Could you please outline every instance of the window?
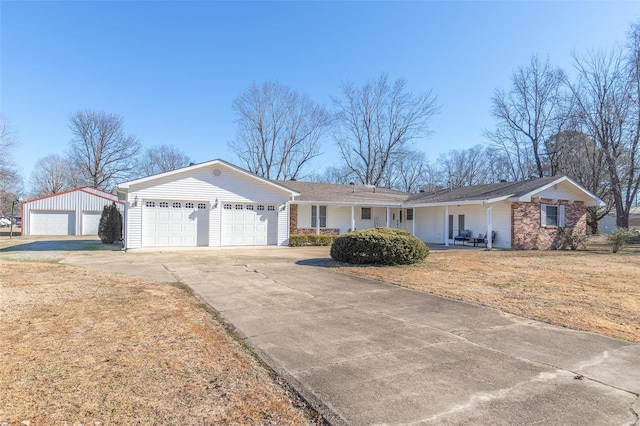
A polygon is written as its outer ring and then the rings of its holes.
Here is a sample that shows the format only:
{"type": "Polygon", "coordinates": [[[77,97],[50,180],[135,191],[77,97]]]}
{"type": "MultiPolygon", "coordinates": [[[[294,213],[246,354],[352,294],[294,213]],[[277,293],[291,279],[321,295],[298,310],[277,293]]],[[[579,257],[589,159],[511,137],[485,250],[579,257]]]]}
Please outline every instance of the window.
{"type": "Polygon", "coordinates": [[[362,209],[361,207],[361,219],[364,220],[370,220],[371,218],[371,208],[367,208],[363,207],[362,209]]]}
{"type": "Polygon", "coordinates": [[[169,203],[167,202],[160,202],[159,205],[160,208],[167,208],[169,207],[169,203]]]}
{"type": "Polygon", "coordinates": [[[147,201],[145,204],[146,207],[155,207],[156,205],[154,201],[147,201]]]}
{"type": "Polygon", "coordinates": [[[565,205],[555,205],[541,204],[541,226],[546,227],[565,227],[565,205]]]}
{"type": "Polygon", "coordinates": [[[207,208],[207,204],[205,203],[198,203],[198,209],[199,209],[203,210],[207,208]]]}
{"type": "Polygon", "coordinates": [[[406,221],[413,220],[413,209],[407,209],[406,212],[406,221]]]}
{"type": "Polygon", "coordinates": [[[254,206],[252,205],[247,205],[246,207],[246,211],[247,210],[253,211],[254,210],[254,206]]]}
{"type": "Polygon", "coordinates": [[[268,207],[267,205],[267,210],[270,211],[275,211],[275,206],[271,205],[270,205],[268,207]]]}
{"type": "Polygon", "coordinates": [[[224,204],[223,208],[226,210],[230,210],[232,209],[232,205],[230,204],[224,204]]]}
{"type": "Polygon", "coordinates": [[[179,202],[174,202],[172,205],[173,208],[181,208],[181,203],[179,202]]]}
{"type": "Polygon", "coordinates": [[[194,208],[194,204],[189,202],[185,203],[185,208],[189,209],[193,209],[194,208]]]}
{"type": "Polygon", "coordinates": [[[235,210],[243,210],[243,205],[241,204],[236,204],[235,206],[235,210]]]}
{"type": "MultiPolygon", "coordinates": [[[[326,226],[326,206],[319,206],[320,207],[319,212],[319,227],[321,228],[325,228],[326,226]]],[[[317,208],[318,206],[312,206],[311,213],[311,227],[317,227],[317,217],[318,219],[317,208]]]]}
{"type": "Polygon", "coordinates": [[[264,211],[264,205],[258,205],[257,208],[258,211],[264,211]]]}

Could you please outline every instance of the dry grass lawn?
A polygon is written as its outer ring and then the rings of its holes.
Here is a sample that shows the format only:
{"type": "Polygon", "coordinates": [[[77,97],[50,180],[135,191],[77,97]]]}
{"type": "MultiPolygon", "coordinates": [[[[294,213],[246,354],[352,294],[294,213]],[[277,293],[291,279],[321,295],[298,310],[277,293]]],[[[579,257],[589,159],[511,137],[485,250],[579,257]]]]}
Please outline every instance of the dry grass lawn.
{"type": "Polygon", "coordinates": [[[627,247],[615,255],[601,242],[591,242],[586,251],[501,251],[467,250],[431,251],[424,265],[409,267],[340,267],[343,271],[447,297],[494,307],[514,314],[576,329],[590,331],[635,342],[640,342],[640,246],[627,247]]]}
{"type": "Polygon", "coordinates": [[[31,424],[247,424],[255,425],[309,424],[310,420],[297,399],[286,389],[244,348],[229,336],[221,324],[182,288],[119,275],[111,275],[50,263],[9,262],[0,260],[0,406],[0,423],[19,424],[28,420],[31,424]]]}

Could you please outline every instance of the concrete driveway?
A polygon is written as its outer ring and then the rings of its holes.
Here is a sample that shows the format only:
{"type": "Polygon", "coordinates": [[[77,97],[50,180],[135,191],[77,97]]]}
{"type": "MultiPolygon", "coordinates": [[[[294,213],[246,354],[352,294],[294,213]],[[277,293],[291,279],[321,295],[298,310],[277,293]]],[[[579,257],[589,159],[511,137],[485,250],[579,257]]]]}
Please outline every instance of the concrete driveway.
{"type": "Polygon", "coordinates": [[[328,256],[328,248],[267,248],[263,249],[213,249],[184,251],[62,252],[63,262],[89,268],[138,275],[165,281],[180,281],[189,285],[224,317],[272,368],[284,377],[333,424],[367,425],[372,424],[483,424],[500,425],[526,424],[639,425],[640,345],[556,327],[481,307],[339,273],[322,265],[328,256]]]}

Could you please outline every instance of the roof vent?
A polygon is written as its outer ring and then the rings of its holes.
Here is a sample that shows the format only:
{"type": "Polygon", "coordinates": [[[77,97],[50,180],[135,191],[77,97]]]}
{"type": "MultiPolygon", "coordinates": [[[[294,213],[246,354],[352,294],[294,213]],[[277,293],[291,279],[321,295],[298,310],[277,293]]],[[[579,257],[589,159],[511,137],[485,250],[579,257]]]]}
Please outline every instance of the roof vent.
{"type": "Polygon", "coordinates": [[[212,172],[214,176],[220,176],[221,174],[221,170],[217,168],[214,168],[212,172]]]}
{"type": "Polygon", "coordinates": [[[298,180],[295,178],[291,178],[290,181],[294,181],[294,182],[298,180]]]}
{"type": "Polygon", "coordinates": [[[420,193],[425,193],[425,190],[424,189],[420,189],[419,192],[420,193]]]}
{"type": "Polygon", "coordinates": [[[197,164],[195,162],[191,162],[190,161],[189,166],[193,166],[197,164]]]}
{"type": "Polygon", "coordinates": [[[349,185],[355,185],[355,183],[353,182],[349,182],[349,185]]]}
{"type": "Polygon", "coordinates": [[[502,179],[501,178],[500,183],[506,183],[509,182],[505,179],[502,179]]]}

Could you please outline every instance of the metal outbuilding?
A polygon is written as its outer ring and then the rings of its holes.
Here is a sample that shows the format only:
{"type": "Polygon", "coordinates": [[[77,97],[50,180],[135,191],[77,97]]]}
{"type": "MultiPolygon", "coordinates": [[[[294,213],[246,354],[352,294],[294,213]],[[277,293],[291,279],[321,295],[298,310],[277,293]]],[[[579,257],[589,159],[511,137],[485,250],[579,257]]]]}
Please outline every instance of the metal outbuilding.
{"type": "Polygon", "coordinates": [[[116,195],[93,187],[85,187],[27,200],[22,205],[22,235],[97,235],[99,221],[104,207],[115,201],[121,211],[124,204],[118,200],[116,195]]]}

